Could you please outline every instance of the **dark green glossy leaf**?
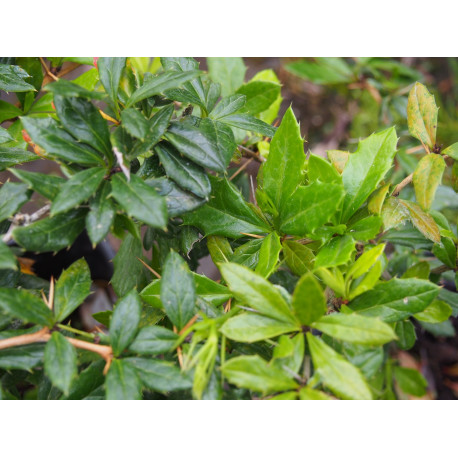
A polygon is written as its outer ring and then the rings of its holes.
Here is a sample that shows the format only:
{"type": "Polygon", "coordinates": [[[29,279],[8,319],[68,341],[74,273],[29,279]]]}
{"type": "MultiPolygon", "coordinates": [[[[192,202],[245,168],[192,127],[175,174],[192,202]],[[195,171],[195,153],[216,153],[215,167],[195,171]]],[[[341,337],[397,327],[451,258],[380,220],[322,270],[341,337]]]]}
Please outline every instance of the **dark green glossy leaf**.
{"type": "Polygon", "coordinates": [[[142,180],[134,175],[132,175],[130,181],[126,181],[125,177],[120,174],[115,174],[112,180],[112,194],[129,216],[133,216],[143,222],[153,227],[158,227],[162,228],[166,226],[167,222],[167,211],[165,199],[157,194],[152,187],[147,184],[142,180]]]}
{"type": "Polygon", "coordinates": [[[379,317],[386,322],[392,322],[401,320],[407,318],[413,314],[423,311],[434,299],[439,294],[439,287],[429,281],[412,278],[410,279],[399,279],[395,278],[389,281],[377,284],[373,289],[360,295],[350,303],[351,309],[356,311],[360,314],[368,316],[379,317]]]}
{"type": "Polygon", "coordinates": [[[71,245],[84,228],[85,222],[86,210],[82,209],[71,210],[71,211],[47,218],[41,220],[24,227],[18,227],[13,232],[13,239],[20,245],[28,250],[37,252],[58,251],[71,245]]]}
{"type": "Polygon", "coordinates": [[[56,284],[54,303],[54,314],[57,322],[61,322],[71,314],[85,299],[90,294],[91,280],[90,271],[86,261],[82,258],[75,262],[61,274],[56,284]]]}
{"type": "Polygon", "coordinates": [[[20,289],[0,288],[0,307],[9,314],[24,321],[45,326],[52,326],[53,322],[53,314],[46,304],[28,291],[20,289]]]}
{"type": "Polygon", "coordinates": [[[24,203],[28,201],[29,196],[27,191],[28,187],[26,184],[20,183],[14,183],[8,181],[1,186],[0,191],[0,222],[12,216],[21,208],[24,203]]]}
{"type": "Polygon", "coordinates": [[[142,384],[137,374],[137,372],[132,365],[130,365],[126,359],[118,360],[119,359],[114,359],[107,374],[105,382],[106,396],[107,400],[140,400],[142,396],[141,392],[142,384]]]}
{"type": "Polygon", "coordinates": [[[115,209],[113,201],[108,197],[111,192],[111,186],[109,182],[104,182],[100,187],[94,197],[90,202],[90,210],[86,217],[86,228],[90,239],[94,245],[98,244],[108,233],[115,217],[115,209]]]}
{"type": "Polygon", "coordinates": [[[346,193],[344,200],[341,221],[346,222],[366,200],[376,188],[387,172],[391,168],[393,159],[396,152],[397,137],[394,127],[372,135],[366,139],[361,141],[356,152],[350,155],[348,161],[342,174],[342,178],[346,193]]]}
{"type": "Polygon", "coordinates": [[[448,267],[455,268],[457,260],[457,249],[452,239],[447,237],[441,237],[441,244],[435,244],[433,247],[433,254],[448,267]]]}
{"type": "Polygon", "coordinates": [[[359,369],[358,369],[320,339],[314,336],[310,333],[307,333],[307,339],[315,369],[323,383],[327,387],[338,396],[344,399],[371,400],[372,394],[366,382],[359,369]]]}
{"type": "Polygon", "coordinates": [[[90,168],[77,173],[62,185],[59,192],[52,203],[51,210],[51,216],[67,211],[85,201],[94,194],[105,176],[106,170],[102,168],[90,168]]]}
{"type": "Polygon", "coordinates": [[[215,171],[224,172],[229,164],[236,149],[236,145],[232,131],[229,127],[220,122],[206,118],[197,122],[197,124],[187,120],[172,122],[166,134],[166,138],[176,147],[179,152],[203,167],[208,168],[215,171]]]}
{"type": "Polygon", "coordinates": [[[270,228],[252,209],[245,201],[238,190],[229,182],[225,179],[219,179],[215,177],[209,176],[212,188],[210,200],[206,205],[191,213],[185,215],[184,220],[185,224],[193,225],[202,230],[207,235],[217,235],[235,238],[243,237],[243,233],[262,234],[260,233],[270,232],[270,228]]]}
{"type": "Polygon", "coordinates": [[[99,360],[92,363],[80,373],[76,379],[74,379],[70,387],[69,394],[63,398],[65,399],[74,400],[80,400],[85,398],[90,395],[93,391],[101,386],[104,382],[105,378],[103,374],[103,370],[105,365],[105,361],[99,360]]]}
{"type": "Polygon", "coordinates": [[[109,330],[110,334],[110,342],[114,356],[119,356],[132,342],[136,335],[140,321],[141,311],[141,304],[137,291],[133,290],[124,296],[115,304],[113,314],[110,322],[110,326],[109,330]]]}
{"type": "Polygon", "coordinates": [[[174,180],[179,186],[192,192],[196,195],[203,198],[207,197],[211,190],[210,182],[204,169],[194,163],[188,159],[181,156],[173,146],[165,142],[160,142],[155,149],[168,176],[174,180]]]}
{"type": "Polygon", "coordinates": [[[98,59],[97,66],[100,76],[100,80],[106,91],[109,95],[112,101],[117,102],[117,97],[121,75],[126,63],[126,57],[101,57],[98,59]]]}
{"type": "Polygon", "coordinates": [[[65,130],[61,128],[55,120],[51,118],[31,118],[27,117],[21,119],[25,128],[33,141],[45,150],[49,155],[58,159],[85,165],[105,165],[103,160],[99,153],[90,147],[78,142],[69,134],[65,130]]]}
{"type": "Polygon", "coordinates": [[[145,182],[155,189],[158,194],[164,197],[166,202],[168,215],[171,217],[178,216],[202,206],[205,202],[205,200],[196,196],[193,194],[182,189],[171,180],[164,178],[158,179],[149,179],[145,182]]]}
{"type": "Polygon", "coordinates": [[[29,185],[30,188],[47,198],[47,199],[52,200],[56,197],[60,190],[61,186],[66,180],[61,177],[53,175],[16,169],[11,169],[11,172],[21,180],[29,185]]]}
{"type": "Polygon", "coordinates": [[[67,131],[78,140],[89,145],[109,157],[112,157],[110,137],[107,122],[102,117],[97,108],[90,102],[82,98],[64,97],[56,95],[54,98],[54,102],[57,114],[62,124],[67,131]]]}
{"type": "Polygon", "coordinates": [[[238,111],[245,105],[246,99],[245,95],[238,94],[234,94],[228,97],[224,97],[212,111],[210,115],[211,118],[217,120],[224,117],[232,114],[238,111]]]}
{"type": "Polygon", "coordinates": [[[163,269],[163,273],[161,281],[161,300],[165,311],[172,322],[178,329],[182,329],[189,321],[193,317],[196,298],[196,291],[194,279],[192,274],[189,270],[188,266],[181,256],[172,250],[167,257],[163,269]]]}
{"type": "Polygon", "coordinates": [[[81,85],[61,78],[57,81],[46,85],[44,89],[50,92],[55,95],[59,95],[65,97],[79,97],[84,98],[89,100],[93,99],[100,100],[106,100],[106,95],[102,92],[98,92],[87,89],[81,85]]]}
{"type": "Polygon", "coordinates": [[[0,64],[0,90],[8,92],[20,92],[35,91],[34,86],[24,81],[26,79],[31,77],[25,70],[18,66],[12,65],[0,64]]]}
{"type": "Polygon", "coordinates": [[[129,347],[129,350],[135,353],[149,355],[155,355],[169,352],[173,350],[178,340],[178,335],[172,331],[161,326],[152,325],[141,328],[137,336],[129,347]]]}
{"type": "Polygon", "coordinates": [[[114,274],[111,280],[115,293],[120,297],[125,295],[133,288],[140,286],[142,279],[142,273],[144,268],[138,258],[142,259],[142,248],[141,241],[133,236],[132,234],[128,234],[123,241],[120,248],[113,260],[114,268],[114,274]]]}
{"type": "Polygon", "coordinates": [[[129,132],[129,134],[140,140],[144,141],[148,130],[148,122],[141,112],[134,108],[129,108],[122,111],[121,115],[122,123],[123,127],[129,132]]]}
{"type": "Polygon", "coordinates": [[[144,99],[163,93],[167,90],[180,87],[184,83],[193,79],[200,75],[201,71],[194,70],[192,71],[167,71],[158,75],[147,81],[131,95],[126,105],[127,108],[144,99]]]}
{"type": "Polygon", "coordinates": [[[8,370],[12,370],[16,369],[19,370],[30,371],[43,360],[44,345],[40,344],[33,344],[29,345],[8,348],[6,349],[0,350],[0,368],[8,370]]]}
{"type": "Polygon", "coordinates": [[[65,393],[68,395],[71,383],[77,372],[77,358],[75,349],[72,345],[63,335],[58,332],[53,332],[51,338],[46,344],[44,354],[44,366],[46,374],[50,379],[53,385],[57,387],[65,393]]]}
{"type": "Polygon", "coordinates": [[[173,112],[173,105],[168,105],[159,111],[147,122],[144,140],[143,142],[138,142],[129,154],[128,153],[129,158],[134,158],[141,154],[144,154],[148,152],[157,144],[168,128],[173,112]]]}
{"type": "Polygon", "coordinates": [[[220,119],[220,121],[233,127],[249,131],[263,135],[269,137],[273,137],[276,131],[276,129],[263,121],[248,114],[241,113],[239,114],[234,114],[226,116],[220,119]]]}
{"type": "Polygon", "coordinates": [[[274,392],[294,389],[298,387],[297,382],[293,380],[288,373],[269,364],[259,356],[255,356],[242,356],[230,359],[221,368],[224,376],[229,382],[239,387],[244,388],[263,393],[265,395],[274,392]]]}
{"type": "Polygon", "coordinates": [[[181,372],[180,369],[171,363],[165,361],[143,358],[126,358],[125,361],[132,365],[136,370],[144,385],[152,390],[162,392],[167,392],[187,389],[192,387],[192,380],[188,375],[181,372]]]}
{"type": "Polygon", "coordinates": [[[6,244],[0,239],[0,269],[7,269],[16,270],[18,269],[17,264],[16,257],[6,244]]]}
{"type": "Polygon", "coordinates": [[[12,148],[8,147],[0,146],[0,171],[7,169],[7,168],[15,165],[33,161],[40,158],[35,153],[31,153],[22,149],[18,148],[12,148]]]}
{"type": "Polygon", "coordinates": [[[281,224],[280,229],[284,232],[288,234],[301,236],[312,232],[325,223],[330,221],[340,204],[344,196],[344,191],[342,186],[334,183],[327,183],[315,182],[306,187],[300,186],[297,189],[284,204],[281,209],[280,214],[281,224]]]}

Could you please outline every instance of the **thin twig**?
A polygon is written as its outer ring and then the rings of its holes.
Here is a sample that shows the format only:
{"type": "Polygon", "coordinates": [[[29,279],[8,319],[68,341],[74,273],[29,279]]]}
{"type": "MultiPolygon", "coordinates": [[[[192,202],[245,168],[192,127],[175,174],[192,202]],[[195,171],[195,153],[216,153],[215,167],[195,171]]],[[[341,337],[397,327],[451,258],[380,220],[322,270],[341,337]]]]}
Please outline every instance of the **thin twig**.
{"type": "Polygon", "coordinates": [[[39,59],[42,65],[45,70],[45,71],[48,76],[56,81],[57,81],[60,79],[54,75],[48,68],[43,58],[41,57],[39,57],[39,59]]]}
{"type": "Polygon", "coordinates": [[[250,237],[251,237],[259,239],[263,239],[265,237],[263,236],[262,236],[254,234],[242,232],[239,233],[250,237]]]}
{"type": "Polygon", "coordinates": [[[413,177],[413,173],[412,173],[399,183],[396,187],[392,195],[396,197],[397,196],[399,195],[403,188],[412,182],[413,177]]]}
{"type": "Polygon", "coordinates": [[[188,329],[193,325],[199,316],[199,314],[196,314],[181,330],[178,334],[181,336],[188,329]]]}
{"type": "Polygon", "coordinates": [[[241,151],[243,153],[261,163],[265,161],[265,158],[261,156],[260,155],[260,154],[253,151],[241,145],[238,145],[238,147],[241,151]]]}
{"type": "Polygon", "coordinates": [[[138,260],[149,270],[159,279],[161,279],[161,275],[157,273],[154,269],[147,264],[141,259],[137,257],[138,260]]]}
{"type": "Polygon", "coordinates": [[[0,350],[8,348],[42,342],[47,342],[51,336],[49,332],[49,329],[45,327],[34,333],[17,336],[6,339],[0,340],[0,350]]]}
{"type": "Polygon", "coordinates": [[[47,204],[32,214],[31,215],[18,213],[12,218],[12,222],[6,234],[2,238],[2,242],[6,243],[12,240],[12,233],[15,228],[19,226],[27,226],[38,219],[49,211],[51,207],[51,204],[47,204]]]}
{"type": "Polygon", "coordinates": [[[255,159],[252,157],[251,157],[241,166],[239,168],[229,179],[229,181],[231,181],[240,173],[255,159]]]}

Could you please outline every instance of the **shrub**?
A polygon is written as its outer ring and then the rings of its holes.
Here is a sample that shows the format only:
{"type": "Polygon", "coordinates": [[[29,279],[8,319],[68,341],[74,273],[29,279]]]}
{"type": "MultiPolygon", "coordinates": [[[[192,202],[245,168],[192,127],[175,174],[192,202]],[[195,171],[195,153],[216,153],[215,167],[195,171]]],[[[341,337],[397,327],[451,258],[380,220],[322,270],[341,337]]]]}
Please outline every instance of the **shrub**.
{"type": "Polygon", "coordinates": [[[433,326],[458,313],[456,295],[438,286],[456,272],[457,239],[447,215],[431,208],[443,176],[456,187],[458,143],[443,149],[436,144],[437,109],[434,98],[420,82],[412,85],[407,106],[409,131],[422,145],[425,153],[408,176],[398,182],[394,165],[399,141],[394,126],[361,140],[355,152],[328,150],[327,159],[304,151],[304,141],[291,106],[277,127],[272,126],[282,101],[280,84],[273,71],[263,71],[244,84],[245,67],[241,59],[211,58],[205,74],[193,58],[106,58],[94,59],[95,67],[71,81],[59,77],[59,67],[66,61],[92,65],[92,58],[52,59],[49,64],[34,58],[1,61],[0,89],[17,94],[18,104],[0,102],[0,121],[12,121],[8,129],[0,128],[0,167],[9,170],[19,181],[4,183],[0,191],[0,218],[3,236],[0,245],[0,356],[1,396],[5,398],[113,399],[170,398],[222,399],[272,398],[277,399],[384,399],[424,395],[427,384],[420,372],[398,365],[396,351],[413,347],[416,338],[413,320],[433,326]],[[69,248],[84,230],[95,247],[110,234],[121,240],[111,282],[118,299],[112,310],[94,315],[102,326],[93,333],[74,325],[70,317],[91,293],[91,271],[83,256],[63,271],[57,280],[37,278],[25,265],[31,252],[55,252],[69,248]],[[56,162],[63,176],[27,171],[17,165],[42,158],[56,162]],[[209,254],[222,275],[220,283],[196,272],[199,262],[209,254]],[[46,203],[29,216],[18,212],[30,200],[34,190],[46,203]],[[245,173],[248,163],[261,163],[256,183],[245,173]],[[231,162],[241,164],[236,170],[227,168],[231,162]]]}

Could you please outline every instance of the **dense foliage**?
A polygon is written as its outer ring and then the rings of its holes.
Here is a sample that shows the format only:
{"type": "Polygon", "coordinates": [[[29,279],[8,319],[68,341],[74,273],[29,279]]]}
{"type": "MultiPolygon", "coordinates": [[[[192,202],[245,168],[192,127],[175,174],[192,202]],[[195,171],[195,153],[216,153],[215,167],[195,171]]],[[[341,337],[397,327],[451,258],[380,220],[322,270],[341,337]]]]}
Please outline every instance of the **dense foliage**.
{"type": "MultiPolygon", "coordinates": [[[[436,138],[438,111],[434,98],[423,84],[406,81],[410,91],[406,103],[409,138],[421,146],[421,154],[408,155],[394,127],[385,128],[360,141],[355,151],[329,150],[326,158],[306,152],[292,106],[288,108],[277,128],[273,126],[282,102],[281,87],[275,73],[267,69],[244,83],[246,67],[239,58],[207,58],[208,72],[202,72],[193,58],[49,58],[50,65],[38,58],[3,58],[0,62],[0,90],[16,93],[18,104],[0,101],[0,120],[7,128],[0,127],[0,170],[8,169],[16,178],[0,188],[0,380],[1,398],[78,399],[157,399],[166,398],[233,399],[267,398],[282,399],[390,399],[426,393],[427,382],[418,371],[398,365],[396,351],[413,347],[416,338],[414,321],[435,332],[446,332],[449,317],[458,315],[457,294],[440,286],[456,281],[457,244],[456,228],[458,143],[439,147],[436,138]],[[91,292],[91,272],[84,257],[73,263],[56,279],[40,279],[25,267],[28,252],[56,252],[69,247],[84,230],[95,247],[110,234],[123,241],[114,259],[114,273],[111,282],[118,299],[112,310],[95,314],[101,326],[95,333],[73,327],[71,317],[91,292]],[[60,167],[61,175],[28,171],[18,165],[42,158],[54,161],[60,167]],[[95,66],[71,81],[59,77],[58,68],[66,61],[95,66]],[[221,273],[221,282],[197,273],[199,262],[209,254],[221,273]],[[19,212],[36,192],[44,204],[30,215],[19,212]],[[249,163],[261,163],[256,181],[245,172],[249,163]],[[441,213],[433,206],[438,193],[449,198],[441,213]]],[[[346,84],[343,71],[350,65],[343,60],[325,60],[327,76],[346,84]]]]}

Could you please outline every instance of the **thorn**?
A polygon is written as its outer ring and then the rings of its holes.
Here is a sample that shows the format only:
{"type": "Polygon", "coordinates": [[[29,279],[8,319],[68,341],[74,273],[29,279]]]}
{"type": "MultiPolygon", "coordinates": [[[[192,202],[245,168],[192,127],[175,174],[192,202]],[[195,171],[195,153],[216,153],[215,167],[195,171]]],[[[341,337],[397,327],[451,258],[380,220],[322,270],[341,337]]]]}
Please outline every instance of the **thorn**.
{"type": "Polygon", "coordinates": [[[161,275],[160,275],[151,267],[147,264],[141,259],[137,257],[138,260],[149,270],[159,279],[161,279],[161,275]]]}
{"type": "Polygon", "coordinates": [[[255,238],[262,239],[265,237],[263,236],[258,235],[254,234],[241,232],[239,233],[241,234],[255,238]]]}

